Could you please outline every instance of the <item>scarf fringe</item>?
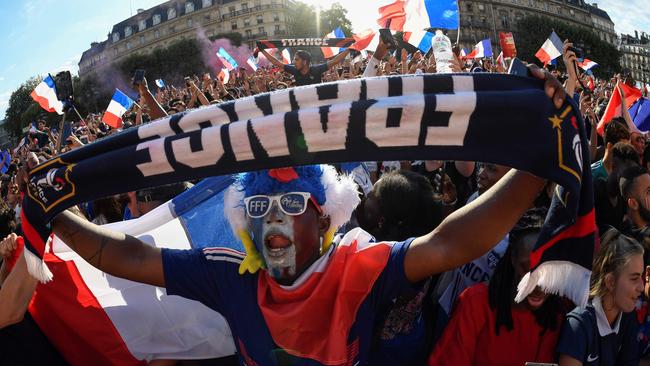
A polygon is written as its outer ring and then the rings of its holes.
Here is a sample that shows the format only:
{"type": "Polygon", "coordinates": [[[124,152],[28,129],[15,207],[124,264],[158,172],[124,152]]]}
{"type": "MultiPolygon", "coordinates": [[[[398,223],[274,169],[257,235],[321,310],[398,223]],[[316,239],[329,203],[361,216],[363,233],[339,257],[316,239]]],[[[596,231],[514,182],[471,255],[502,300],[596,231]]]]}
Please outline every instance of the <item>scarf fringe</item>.
{"type": "Polygon", "coordinates": [[[540,264],[535,270],[526,274],[522,279],[518,285],[518,292],[514,300],[519,303],[524,300],[538,285],[545,293],[564,296],[570,299],[578,306],[584,306],[587,304],[589,292],[591,271],[577,264],[566,261],[549,261],[540,264]]]}
{"type": "Polygon", "coordinates": [[[24,250],[24,255],[26,262],[28,271],[33,278],[37,279],[41,283],[47,283],[53,279],[53,275],[43,260],[28,250],[24,250]]]}

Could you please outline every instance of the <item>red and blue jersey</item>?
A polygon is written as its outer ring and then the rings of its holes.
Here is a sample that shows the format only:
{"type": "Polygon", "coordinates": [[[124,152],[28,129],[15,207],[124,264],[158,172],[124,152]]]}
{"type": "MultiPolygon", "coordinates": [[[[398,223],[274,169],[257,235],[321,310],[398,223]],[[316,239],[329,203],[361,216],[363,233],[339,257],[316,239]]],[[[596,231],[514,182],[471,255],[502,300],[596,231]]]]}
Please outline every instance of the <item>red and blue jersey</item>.
{"type": "Polygon", "coordinates": [[[238,275],[238,267],[245,254],[225,247],[190,250],[163,249],[162,254],[167,293],[196,300],[221,313],[228,321],[241,362],[245,365],[347,365],[364,364],[368,358],[376,315],[393,299],[406,289],[413,290],[404,273],[404,257],[412,240],[393,243],[372,243],[372,237],[358,228],[350,232],[315,263],[290,286],[281,286],[269,278],[265,271],[242,275],[238,275]]]}

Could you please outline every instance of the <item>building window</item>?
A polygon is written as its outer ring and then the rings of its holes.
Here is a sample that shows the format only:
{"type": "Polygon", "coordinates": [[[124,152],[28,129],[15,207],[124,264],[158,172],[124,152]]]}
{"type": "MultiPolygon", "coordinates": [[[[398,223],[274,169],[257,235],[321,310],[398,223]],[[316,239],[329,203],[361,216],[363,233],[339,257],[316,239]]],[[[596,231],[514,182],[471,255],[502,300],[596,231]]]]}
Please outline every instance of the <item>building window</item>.
{"type": "Polygon", "coordinates": [[[237,30],[237,24],[236,22],[232,22],[231,25],[231,29],[233,30],[237,30]]]}
{"type": "Polygon", "coordinates": [[[154,14],[153,16],[153,20],[152,24],[154,25],[158,25],[161,21],[161,15],[159,14],[154,14]]]}
{"type": "Polygon", "coordinates": [[[280,25],[276,24],[275,27],[274,31],[277,33],[280,31],[280,25]]]}
{"type": "Polygon", "coordinates": [[[250,18],[245,18],[244,21],[244,25],[245,27],[250,26],[250,18]]]}
{"type": "Polygon", "coordinates": [[[484,4],[478,4],[478,7],[479,11],[484,11],[485,9],[484,4]]]}
{"type": "Polygon", "coordinates": [[[115,42],[119,41],[120,37],[119,33],[115,32],[117,33],[113,33],[112,37],[113,41],[114,42],[115,42]]]}
{"type": "Polygon", "coordinates": [[[113,49],[113,53],[115,57],[118,53],[118,48],[117,47],[113,49]]]}
{"type": "Polygon", "coordinates": [[[508,16],[506,15],[502,15],[501,18],[501,25],[504,27],[508,27],[508,16]]]}
{"type": "Polygon", "coordinates": [[[206,8],[211,6],[212,4],[212,0],[202,0],[202,8],[206,8]]]}
{"type": "Polygon", "coordinates": [[[472,3],[466,3],[465,6],[466,4],[466,8],[468,12],[472,12],[473,10],[473,8],[472,3]]]}
{"type": "Polygon", "coordinates": [[[139,20],[138,25],[138,30],[141,31],[145,30],[146,28],[146,20],[142,19],[144,20],[139,20]]]}
{"type": "Polygon", "coordinates": [[[145,43],[145,37],[144,35],[140,35],[139,38],[139,44],[142,45],[145,43]]]}
{"type": "Polygon", "coordinates": [[[248,9],[248,3],[242,3],[241,6],[243,11],[247,11],[248,9]]]}
{"type": "Polygon", "coordinates": [[[248,37],[252,37],[252,30],[248,29],[246,30],[245,31],[245,36],[248,37]]]}
{"type": "Polygon", "coordinates": [[[159,30],[155,30],[154,33],[154,38],[157,39],[160,37],[160,32],[159,30]]]}
{"type": "Polygon", "coordinates": [[[236,7],[233,6],[229,7],[229,10],[230,16],[234,16],[235,12],[235,8],[236,7]]]}
{"type": "Polygon", "coordinates": [[[124,28],[124,31],[125,37],[129,37],[132,33],[132,28],[129,26],[128,26],[124,28]]]}
{"type": "Polygon", "coordinates": [[[274,14],[274,20],[275,22],[279,22],[280,20],[279,14],[275,13],[274,14]]]}
{"type": "Polygon", "coordinates": [[[132,45],[130,41],[129,40],[126,44],[126,49],[129,50],[132,48],[132,45]]]}
{"type": "Polygon", "coordinates": [[[258,27],[258,34],[262,35],[265,34],[265,30],[264,27],[258,27]]]}
{"type": "Polygon", "coordinates": [[[167,12],[167,19],[172,19],[176,17],[176,9],[174,8],[169,8],[167,12]]]}
{"type": "Polygon", "coordinates": [[[194,3],[190,1],[189,0],[186,4],[185,2],[185,14],[193,12],[195,10],[194,3]]]}
{"type": "Polygon", "coordinates": [[[263,24],[263,16],[261,15],[257,15],[257,24],[263,24]]]}
{"type": "Polygon", "coordinates": [[[193,22],[192,18],[188,18],[190,19],[187,19],[187,27],[190,28],[192,27],[193,23],[193,22]]]}

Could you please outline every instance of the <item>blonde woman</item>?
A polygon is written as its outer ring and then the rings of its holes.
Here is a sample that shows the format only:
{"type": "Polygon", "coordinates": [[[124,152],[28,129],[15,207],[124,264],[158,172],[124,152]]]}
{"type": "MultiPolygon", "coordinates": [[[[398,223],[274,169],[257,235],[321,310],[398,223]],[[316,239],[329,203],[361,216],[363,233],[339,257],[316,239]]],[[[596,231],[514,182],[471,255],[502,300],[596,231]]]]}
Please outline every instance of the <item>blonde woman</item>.
{"type": "Polygon", "coordinates": [[[612,365],[639,365],[637,333],[638,325],[634,314],[635,304],[644,289],[642,275],[644,270],[643,249],[639,243],[614,229],[609,229],[602,238],[601,248],[594,262],[591,282],[590,301],[586,307],[578,307],[567,315],[557,348],[560,366],[593,365],[605,366],[612,365]]]}

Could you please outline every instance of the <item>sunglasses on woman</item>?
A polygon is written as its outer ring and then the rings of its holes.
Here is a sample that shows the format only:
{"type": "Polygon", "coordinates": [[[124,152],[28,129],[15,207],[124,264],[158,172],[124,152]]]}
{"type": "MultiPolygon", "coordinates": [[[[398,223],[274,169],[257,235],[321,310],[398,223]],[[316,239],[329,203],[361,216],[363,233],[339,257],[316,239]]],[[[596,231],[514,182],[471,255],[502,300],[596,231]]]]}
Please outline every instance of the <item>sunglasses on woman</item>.
{"type": "Polygon", "coordinates": [[[271,209],[273,202],[275,202],[281,211],[286,215],[295,216],[303,214],[306,211],[309,200],[313,203],[319,214],[322,214],[322,209],[310,193],[306,192],[288,192],[277,195],[256,195],[244,198],[244,202],[247,215],[251,218],[259,218],[265,216],[271,209]]]}

